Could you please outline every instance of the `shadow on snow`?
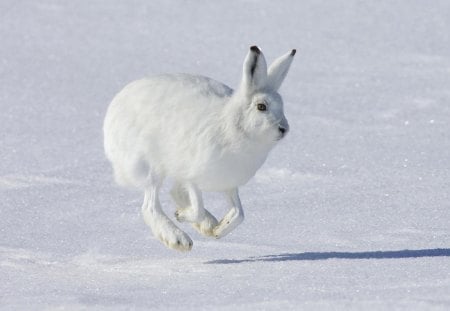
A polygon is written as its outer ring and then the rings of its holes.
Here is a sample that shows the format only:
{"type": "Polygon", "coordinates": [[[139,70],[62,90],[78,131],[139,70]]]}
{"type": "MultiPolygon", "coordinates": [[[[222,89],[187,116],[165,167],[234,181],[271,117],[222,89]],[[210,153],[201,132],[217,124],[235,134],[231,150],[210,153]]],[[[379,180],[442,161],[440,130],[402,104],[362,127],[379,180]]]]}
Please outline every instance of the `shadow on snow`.
{"type": "Polygon", "coordinates": [[[207,264],[233,264],[249,262],[271,262],[294,261],[308,261],[334,259],[401,259],[410,258],[433,257],[450,257],[450,249],[446,248],[438,248],[434,249],[410,250],[386,251],[353,252],[315,252],[293,253],[287,253],[275,255],[271,255],[251,257],[243,259],[221,259],[204,262],[207,264]]]}

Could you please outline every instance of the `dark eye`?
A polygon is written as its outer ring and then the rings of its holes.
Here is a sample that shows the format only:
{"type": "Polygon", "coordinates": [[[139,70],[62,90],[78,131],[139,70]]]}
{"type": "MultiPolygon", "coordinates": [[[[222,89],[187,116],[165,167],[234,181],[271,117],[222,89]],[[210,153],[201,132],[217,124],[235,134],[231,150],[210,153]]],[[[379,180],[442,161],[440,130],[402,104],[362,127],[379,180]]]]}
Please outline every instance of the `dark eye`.
{"type": "Polygon", "coordinates": [[[257,104],[257,109],[260,111],[266,111],[267,109],[267,108],[266,104],[262,103],[258,103],[260,104],[257,104]]]}

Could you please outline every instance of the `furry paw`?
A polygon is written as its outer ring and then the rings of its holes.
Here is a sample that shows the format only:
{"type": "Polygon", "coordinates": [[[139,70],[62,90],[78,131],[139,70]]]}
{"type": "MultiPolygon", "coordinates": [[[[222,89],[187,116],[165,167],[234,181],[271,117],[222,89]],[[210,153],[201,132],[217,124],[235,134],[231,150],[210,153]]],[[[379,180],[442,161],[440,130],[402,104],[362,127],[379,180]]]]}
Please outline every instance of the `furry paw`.
{"type": "Polygon", "coordinates": [[[188,251],[192,249],[193,243],[190,237],[184,232],[177,227],[166,215],[160,214],[152,214],[149,210],[145,209],[143,211],[144,220],[150,227],[155,237],[158,239],[169,248],[181,251],[188,251]]]}
{"type": "Polygon", "coordinates": [[[242,213],[240,213],[238,209],[233,208],[229,211],[219,223],[213,230],[213,236],[217,238],[222,238],[236,228],[244,219],[244,217],[242,213]]]}
{"type": "Polygon", "coordinates": [[[180,251],[189,251],[192,249],[193,243],[190,237],[185,233],[179,229],[177,228],[176,230],[168,232],[161,231],[158,235],[155,235],[159,240],[169,248],[171,248],[180,251]]]}
{"type": "Polygon", "coordinates": [[[218,222],[216,218],[210,213],[206,210],[205,211],[204,219],[200,222],[196,223],[193,223],[192,226],[200,233],[205,236],[214,236],[213,230],[218,224],[218,222]]]}

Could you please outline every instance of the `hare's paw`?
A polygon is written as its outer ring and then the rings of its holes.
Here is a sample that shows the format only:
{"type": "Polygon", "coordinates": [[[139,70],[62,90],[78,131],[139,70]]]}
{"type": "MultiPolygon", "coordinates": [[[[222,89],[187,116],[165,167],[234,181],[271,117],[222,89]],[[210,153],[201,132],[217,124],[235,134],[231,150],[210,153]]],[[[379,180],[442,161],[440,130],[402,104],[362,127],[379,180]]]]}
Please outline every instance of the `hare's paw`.
{"type": "Polygon", "coordinates": [[[238,209],[236,208],[232,208],[224,217],[219,223],[213,230],[213,235],[217,238],[222,238],[233,230],[244,220],[244,216],[242,212],[238,209]]]}
{"type": "Polygon", "coordinates": [[[193,242],[189,236],[183,232],[173,234],[166,235],[162,234],[158,236],[158,239],[169,248],[184,252],[186,251],[190,251],[192,249],[193,243],[193,242]]]}
{"type": "Polygon", "coordinates": [[[149,224],[155,237],[158,239],[169,248],[181,251],[188,251],[192,249],[193,243],[191,239],[188,235],[173,224],[171,220],[164,216],[160,216],[149,224]]]}
{"type": "Polygon", "coordinates": [[[205,236],[214,236],[214,234],[213,230],[218,224],[218,222],[216,218],[210,213],[206,210],[205,211],[204,219],[200,222],[196,223],[193,223],[192,226],[200,233],[205,236]]]}
{"type": "Polygon", "coordinates": [[[193,243],[190,237],[185,233],[179,229],[174,226],[174,228],[162,228],[155,236],[164,244],[168,247],[176,250],[183,251],[188,251],[192,249],[193,243]]]}
{"type": "Polygon", "coordinates": [[[178,208],[175,214],[176,219],[180,222],[190,222],[197,231],[203,235],[208,236],[214,236],[213,230],[218,224],[217,219],[210,213],[204,209],[200,211],[200,212],[191,207],[185,208],[178,208]]]}

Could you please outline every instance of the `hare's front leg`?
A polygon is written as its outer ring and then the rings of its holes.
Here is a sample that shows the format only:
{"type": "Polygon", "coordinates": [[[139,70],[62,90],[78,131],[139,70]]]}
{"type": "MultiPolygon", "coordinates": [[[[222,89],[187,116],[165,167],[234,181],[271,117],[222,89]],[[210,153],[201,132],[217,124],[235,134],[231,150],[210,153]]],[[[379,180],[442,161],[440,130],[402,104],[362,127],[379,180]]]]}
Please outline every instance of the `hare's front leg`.
{"type": "Polygon", "coordinates": [[[200,233],[206,236],[213,236],[213,228],[217,226],[218,222],[216,218],[208,211],[204,208],[202,196],[200,191],[194,184],[187,184],[183,185],[176,183],[171,191],[172,197],[177,205],[177,209],[175,213],[177,220],[181,222],[186,221],[192,223],[192,226],[200,233]]]}
{"type": "Polygon", "coordinates": [[[226,235],[236,228],[244,219],[244,214],[240,200],[237,188],[229,191],[225,193],[227,197],[229,202],[233,206],[224,217],[214,229],[213,233],[216,238],[220,238],[226,235]]]}
{"type": "Polygon", "coordinates": [[[189,236],[177,227],[167,216],[162,210],[158,197],[160,185],[151,184],[146,190],[145,193],[144,202],[142,208],[143,217],[145,222],[151,229],[155,237],[165,244],[167,247],[182,251],[189,251],[192,247],[193,243],[189,236]]]}

